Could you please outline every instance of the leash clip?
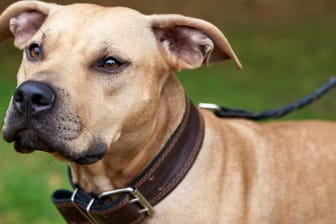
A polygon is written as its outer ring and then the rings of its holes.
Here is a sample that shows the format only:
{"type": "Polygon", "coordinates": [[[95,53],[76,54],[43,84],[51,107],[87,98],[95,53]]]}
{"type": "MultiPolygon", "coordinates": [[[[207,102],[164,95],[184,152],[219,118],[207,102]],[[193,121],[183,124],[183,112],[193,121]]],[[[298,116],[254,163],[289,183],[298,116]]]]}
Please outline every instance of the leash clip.
{"type": "Polygon", "coordinates": [[[200,103],[199,102],[198,107],[202,109],[212,110],[217,111],[215,110],[220,110],[221,108],[219,105],[210,103],[200,103]]]}

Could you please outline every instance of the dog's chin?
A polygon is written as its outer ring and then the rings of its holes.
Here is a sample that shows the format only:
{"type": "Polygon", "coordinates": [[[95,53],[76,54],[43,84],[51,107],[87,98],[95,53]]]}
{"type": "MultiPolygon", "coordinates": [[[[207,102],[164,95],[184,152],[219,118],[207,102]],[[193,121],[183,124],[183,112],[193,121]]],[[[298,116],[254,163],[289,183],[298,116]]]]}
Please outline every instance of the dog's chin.
{"type": "Polygon", "coordinates": [[[77,158],[73,158],[72,161],[78,164],[82,165],[86,165],[95,163],[103,158],[106,154],[108,150],[107,144],[103,143],[102,141],[96,140],[92,142],[87,150],[75,156],[77,158]]]}
{"type": "Polygon", "coordinates": [[[86,165],[93,164],[100,160],[106,155],[107,151],[107,145],[104,143],[98,141],[94,141],[89,147],[88,149],[78,154],[71,154],[63,152],[57,151],[53,152],[52,155],[57,159],[63,161],[76,163],[80,165],[86,165]]]}
{"type": "Polygon", "coordinates": [[[97,162],[102,159],[105,155],[105,152],[101,153],[90,154],[86,155],[82,155],[81,157],[77,158],[68,158],[58,152],[54,152],[50,154],[58,160],[65,162],[73,162],[80,165],[88,165],[93,164],[97,162]]]}
{"type": "Polygon", "coordinates": [[[66,142],[53,140],[52,136],[46,136],[39,134],[35,131],[31,129],[26,129],[18,132],[12,137],[12,142],[14,142],[14,146],[15,150],[19,153],[31,153],[35,151],[43,151],[49,153],[59,160],[69,162],[73,162],[81,165],[85,165],[92,164],[100,160],[104,157],[107,152],[108,148],[106,144],[99,140],[95,139],[85,146],[85,149],[76,149],[77,145],[72,146],[73,144],[66,142]],[[81,151],[78,153],[76,152],[81,151]]]}

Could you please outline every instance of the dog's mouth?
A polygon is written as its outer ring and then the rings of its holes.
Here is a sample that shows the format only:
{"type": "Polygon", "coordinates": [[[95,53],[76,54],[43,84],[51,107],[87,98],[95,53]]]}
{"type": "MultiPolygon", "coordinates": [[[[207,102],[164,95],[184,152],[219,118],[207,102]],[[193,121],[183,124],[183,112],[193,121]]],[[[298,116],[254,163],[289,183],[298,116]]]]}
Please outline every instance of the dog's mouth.
{"type": "Polygon", "coordinates": [[[94,140],[90,143],[88,148],[80,153],[76,153],[70,148],[69,144],[62,142],[58,142],[49,136],[44,136],[33,129],[26,128],[13,132],[4,134],[4,138],[7,142],[14,143],[14,149],[19,153],[31,153],[35,151],[42,151],[53,154],[57,158],[68,161],[78,163],[76,164],[85,165],[92,164],[102,159],[105,155],[107,151],[107,145],[101,141],[94,140]]]}
{"type": "Polygon", "coordinates": [[[6,141],[10,143],[14,143],[14,148],[17,152],[22,153],[30,153],[34,151],[43,151],[51,153],[55,151],[50,148],[45,140],[37,135],[34,130],[26,128],[22,128],[22,129],[15,131],[4,131],[4,132],[3,136],[6,141]]]}
{"type": "Polygon", "coordinates": [[[33,131],[28,129],[25,129],[15,134],[13,138],[12,142],[14,142],[14,148],[17,152],[22,153],[30,153],[37,150],[40,151],[50,152],[51,154],[55,150],[51,150],[47,143],[39,137],[36,135],[34,135],[33,131]]]}

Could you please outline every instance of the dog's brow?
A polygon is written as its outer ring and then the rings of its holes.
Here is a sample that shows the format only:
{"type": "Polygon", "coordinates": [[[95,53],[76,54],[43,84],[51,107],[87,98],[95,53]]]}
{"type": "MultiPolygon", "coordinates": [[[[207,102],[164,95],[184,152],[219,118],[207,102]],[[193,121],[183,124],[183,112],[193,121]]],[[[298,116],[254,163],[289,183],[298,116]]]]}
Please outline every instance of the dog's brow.
{"type": "Polygon", "coordinates": [[[47,36],[45,32],[43,32],[42,35],[42,40],[44,40],[47,36]]]}
{"type": "Polygon", "coordinates": [[[108,51],[109,51],[109,46],[111,45],[109,41],[105,40],[106,41],[102,41],[101,44],[100,52],[104,53],[108,51]]]}
{"type": "Polygon", "coordinates": [[[46,38],[47,38],[49,33],[50,33],[50,29],[48,28],[47,28],[42,32],[41,33],[41,41],[44,42],[46,38]]]}
{"type": "Polygon", "coordinates": [[[101,48],[100,51],[101,53],[105,53],[109,51],[109,48],[106,46],[105,46],[101,48]]]}
{"type": "Polygon", "coordinates": [[[107,55],[111,54],[120,58],[122,58],[126,60],[130,60],[127,56],[121,49],[107,41],[104,41],[98,49],[99,49],[99,53],[106,56],[107,55]]]}
{"type": "Polygon", "coordinates": [[[41,32],[41,34],[36,37],[34,41],[35,42],[40,43],[38,44],[43,44],[47,38],[48,36],[47,37],[48,31],[49,30],[45,30],[47,31],[41,32]]]}

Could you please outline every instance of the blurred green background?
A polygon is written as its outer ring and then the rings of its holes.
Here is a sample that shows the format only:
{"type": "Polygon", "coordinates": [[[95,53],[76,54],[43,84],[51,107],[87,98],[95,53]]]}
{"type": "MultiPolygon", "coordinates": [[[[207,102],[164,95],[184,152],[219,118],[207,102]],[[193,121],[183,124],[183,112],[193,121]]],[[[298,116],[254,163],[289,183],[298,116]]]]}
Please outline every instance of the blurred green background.
{"type": "MultiPolygon", "coordinates": [[[[217,25],[227,36],[244,66],[244,71],[237,71],[230,61],[192,71],[185,71],[178,74],[188,93],[195,102],[213,102],[229,107],[249,109],[257,111],[268,108],[275,108],[290,102],[309,93],[336,73],[336,12],[336,2],[332,0],[315,1],[311,0],[283,0],[279,1],[261,0],[191,0],[172,0],[168,1],[156,0],[116,0],[112,1],[93,1],[108,5],[119,5],[128,6],[139,10],[146,14],[159,13],[178,13],[205,19],[217,25]]],[[[50,195],[53,190],[62,187],[69,188],[66,175],[66,165],[43,153],[35,153],[28,155],[21,155],[14,152],[12,145],[7,144],[0,140],[0,224],[32,223],[36,224],[59,223],[64,223],[50,202],[50,195]]],[[[0,44],[0,114],[1,126],[9,99],[15,87],[15,76],[20,60],[20,52],[12,46],[12,39],[0,44]]],[[[319,101],[299,112],[294,113],[284,119],[336,119],[336,103],[334,99],[336,95],[335,90],[319,101]]],[[[1,0],[0,11],[14,1],[1,0]]],[[[55,2],[66,4],[77,1],[60,1],[55,2]]]]}

